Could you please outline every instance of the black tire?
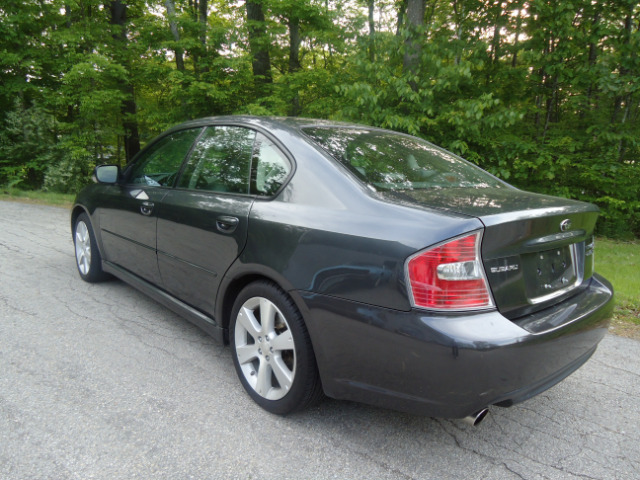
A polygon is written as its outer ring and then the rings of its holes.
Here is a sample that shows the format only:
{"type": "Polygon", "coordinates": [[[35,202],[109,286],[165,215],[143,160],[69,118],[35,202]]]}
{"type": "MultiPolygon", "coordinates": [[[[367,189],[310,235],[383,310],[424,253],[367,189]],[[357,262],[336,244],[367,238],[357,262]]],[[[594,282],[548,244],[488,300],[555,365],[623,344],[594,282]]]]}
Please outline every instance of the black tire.
{"type": "Polygon", "coordinates": [[[318,402],[323,396],[317,365],[310,338],[301,314],[290,297],[275,284],[268,281],[257,281],[245,287],[237,297],[233,307],[230,323],[229,334],[233,360],[239,379],[247,392],[256,403],[271,413],[283,415],[306,408],[318,402]]]}
{"type": "Polygon", "coordinates": [[[109,275],[102,270],[102,261],[90,220],[86,213],[82,213],[77,218],[74,225],[73,234],[76,261],[76,265],[81,278],[85,281],[92,283],[100,282],[109,278],[109,275]]]}

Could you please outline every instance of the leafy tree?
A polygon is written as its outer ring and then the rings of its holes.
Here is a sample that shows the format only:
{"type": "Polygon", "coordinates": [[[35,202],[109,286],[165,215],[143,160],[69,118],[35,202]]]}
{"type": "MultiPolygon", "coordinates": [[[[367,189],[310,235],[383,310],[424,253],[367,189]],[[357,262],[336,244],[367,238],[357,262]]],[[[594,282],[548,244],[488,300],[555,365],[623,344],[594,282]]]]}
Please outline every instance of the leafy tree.
{"type": "Polygon", "coordinates": [[[36,104],[26,108],[20,100],[16,100],[13,110],[7,113],[4,127],[0,134],[0,182],[4,183],[11,187],[18,186],[29,188],[38,188],[42,186],[47,168],[57,160],[55,146],[55,134],[57,127],[55,118],[36,104]]]}
{"type": "Polygon", "coordinates": [[[595,202],[603,209],[599,231],[613,236],[640,235],[640,91],[640,5],[630,0],[551,2],[544,0],[453,0],[303,0],[249,0],[237,4],[223,0],[56,0],[20,2],[5,0],[0,9],[0,183],[73,192],[87,182],[94,164],[127,162],[139,148],[169,126],[191,118],[220,114],[251,113],[344,119],[416,134],[450,149],[519,187],[595,202]]]}

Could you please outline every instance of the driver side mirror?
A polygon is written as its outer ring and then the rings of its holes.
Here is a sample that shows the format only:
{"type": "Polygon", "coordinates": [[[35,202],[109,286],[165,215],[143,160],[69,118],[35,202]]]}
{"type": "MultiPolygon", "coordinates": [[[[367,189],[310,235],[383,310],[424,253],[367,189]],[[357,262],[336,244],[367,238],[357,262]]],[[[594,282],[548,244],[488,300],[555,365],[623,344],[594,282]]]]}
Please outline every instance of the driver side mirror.
{"type": "Polygon", "coordinates": [[[120,175],[120,170],[119,166],[115,165],[98,165],[94,170],[93,178],[95,182],[99,183],[110,184],[114,184],[117,182],[120,175]]]}

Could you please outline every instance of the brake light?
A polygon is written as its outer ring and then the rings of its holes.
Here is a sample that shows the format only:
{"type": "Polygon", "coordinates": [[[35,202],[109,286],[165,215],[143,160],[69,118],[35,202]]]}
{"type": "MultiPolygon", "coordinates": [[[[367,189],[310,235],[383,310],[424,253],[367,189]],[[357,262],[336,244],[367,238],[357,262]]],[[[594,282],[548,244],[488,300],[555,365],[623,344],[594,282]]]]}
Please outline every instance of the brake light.
{"type": "Polygon", "coordinates": [[[482,231],[474,233],[458,238],[420,252],[409,258],[406,268],[413,302],[416,307],[444,310],[460,310],[492,307],[493,305],[480,257],[480,246],[482,231]]]}

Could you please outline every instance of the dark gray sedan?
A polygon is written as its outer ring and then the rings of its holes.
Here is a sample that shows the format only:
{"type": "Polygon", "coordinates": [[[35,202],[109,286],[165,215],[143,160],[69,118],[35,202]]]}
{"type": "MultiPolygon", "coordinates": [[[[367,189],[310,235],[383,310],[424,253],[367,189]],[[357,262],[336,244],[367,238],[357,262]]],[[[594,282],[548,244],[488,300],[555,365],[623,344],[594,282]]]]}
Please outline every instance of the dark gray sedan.
{"type": "Polygon", "coordinates": [[[185,122],[156,138],[122,170],[110,164],[95,168],[95,183],[78,194],[71,218],[78,270],[83,280],[95,282],[114,274],[198,325],[219,340],[230,344],[237,373],[248,394],[267,411],[283,415],[316,402],[322,394],[425,415],[481,420],[490,405],[509,406],[544,391],[573,372],[591,356],[606,331],[613,304],[612,286],[594,272],[594,227],[599,210],[591,204],[520,191],[458,157],[419,138],[374,128],[319,120],[224,117],[185,122]]]}

